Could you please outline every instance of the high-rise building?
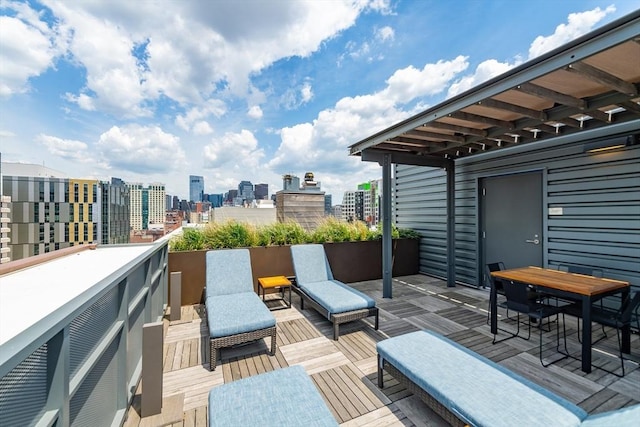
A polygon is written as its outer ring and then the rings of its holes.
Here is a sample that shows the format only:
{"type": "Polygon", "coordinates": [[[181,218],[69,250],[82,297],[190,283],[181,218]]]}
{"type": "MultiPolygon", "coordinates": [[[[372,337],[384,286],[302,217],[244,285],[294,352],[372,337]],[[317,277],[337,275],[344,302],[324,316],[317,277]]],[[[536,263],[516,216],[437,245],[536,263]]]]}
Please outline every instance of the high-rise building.
{"type": "Polygon", "coordinates": [[[382,180],[374,180],[358,185],[358,189],[354,191],[347,191],[344,193],[342,207],[342,218],[347,221],[351,221],[356,220],[363,221],[370,225],[377,225],[381,219],[380,207],[380,203],[382,187],[382,180]]]}
{"type": "Polygon", "coordinates": [[[102,244],[120,244],[129,243],[130,231],[130,212],[129,191],[125,182],[118,178],[112,178],[111,182],[100,182],[101,214],[101,220],[99,224],[99,232],[102,244]]]}
{"type": "Polygon", "coordinates": [[[189,201],[195,202],[199,202],[203,201],[204,189],[204,179],[202,176],[198,176],[190,175],[189,178],[189,197],[190,197],[189,201]]]}
{"type": "MultiPolygon", "coordinates": [[[[284,190],[276,192],[276,217],[278,222],[285,222],[291,220],[298,222],[304,228],[309,231],[314,230],[325,216],[325,194],[320,189],[319,183],[315,181],[312,173],[308,172],[305,176],[305,182],[303,186],[296,189],[284,190]]],[[[285,187],[287,184],[289,175],[285,175],[285,187]]]]}
{"type": "Polygon", "coordinates": [[[147,187],[143,187],[142,183],[128,183],[130,202],[130,222],[132,231],[147,230],[150,224],[158,225],[164,224],[165,216],[165,185],[160,183],[152,183],[147,187]]]}
{"type": "Polygon", "coordinates": [[[330,215],[332,214],[332,195],[330,194],[325,194],[324,204],[325,208],[325,214],[330,215]]]}
{"type": "Polygon", "coordinates": [[[255,198],[254,193],[254,189],[253,185],[250,181],[246,181],[242,180],[238,186],[238,197],[242,199],[245,202],[252,202],[255,198]]]}
{"type": "Polygon", "coordinates": [[[268,184],[262,183],[260,184],[256,184],[254,189],[255,199],[258,200],[263,200],[268,199],[268,184]]]}
{"type": "Polygon", "coordinates": [[[96,180],[76,179],[68,178],[62,173],[39,165],[12,163],[3,163],[2,192],[11,199],[11,218],[9,224],[2,226],[10,229],[11,239],[9,246],[12,260],[16,260],[79,244],[99,242],[98,225],[100,221],[101,201],[98,196],[100,183],[96,180]]]}

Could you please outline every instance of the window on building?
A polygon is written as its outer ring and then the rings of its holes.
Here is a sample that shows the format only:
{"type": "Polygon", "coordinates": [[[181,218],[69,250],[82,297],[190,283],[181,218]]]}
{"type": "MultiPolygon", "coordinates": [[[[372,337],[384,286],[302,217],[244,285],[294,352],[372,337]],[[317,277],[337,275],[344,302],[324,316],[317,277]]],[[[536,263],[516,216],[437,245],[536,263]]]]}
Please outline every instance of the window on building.
{"type": "Polygon", "coordinates": [[[44,242],[44,223],[40,223],[39,226],[39,240],[40,242],[44,242]]]}
{"type": "Polygon", "coordinates": [[[57,201],[54,205],[54,220],[56,223],[60,222],[60,205],[57,201]]]}
{"type": "Polygon", "coordinates": [[[34,203],[34,211],[33,222],[35,223],[39,223],[40,221],[40,217],[39,213],[40,209],[40,204],[38,203],[34,203]]]}
{"type": "Polygon", "coordinates": [[[55,202],[55,186],[51,181],[49,184],[49,202],[55,202]]]}
{"type": "Polygon", "coordinates": [[[89,222],[93,222],[93,204],[89,204],[88,207],[88,220],[89,222]]]}
{"type": "Polygon", "coordinates": [[[96,223],[93,223],[93,232],[92,241],[97,243],[98,239],[98,235],[97,237],[98,232],[98,228],[96,223]]]}
{"type": "Polygon", "coordinates": [[[60,249],[60,245],[59,243],[55,243],[54,246],[54,250],[58,250],[60,249]]]}
{"type": "Polygon", "coordinates": [[[79,222],[84,222],[84,205],[85,204],[81,203],[79,205],[79,222]]]}
{"type": "Polygon", "coordinates": [[[88,224],[83,224],[83,240],[84,242],[88,241],[88,224]]]}
{"type": "Polygon", "coordinates": [[[76,182],[74,185],[74,202],[79,202],[79,186],[76,182]]]}
{"type": "Polygon", "coordinates": [[[83,185],[83,202],[87,203],[88,201],[88,185],[89,184],[85,183],[83,185]]]}
{"type": "Polygon", "coordinates": [[[92,187],[93,191],[92,199],[93,203],[96,203],[97,201],[97,186],[95,183],[92,187]]]}
{"type": "Polygon", "coordinates": [[[45,211],[44,214],[44,222],[50,222],[50,203],[46,202],[44,204],[45,211]]]}
{"type": "Polygon", "coordinates": [[[64,240],[65,242],[69,242],[69,223],[65,223],[64,230],[64,240]]]}
{"type": "Polygon", "coordinates": [[[34,244],[34,248],[33,249],[34,255],[39,255],[40,251],[40,249],[39,244],[34,244]]]}
{"type": "Polygon", "coordinates": [[[69,211],[70,219],[71,221],[75,221],[75,205],[74,203],[70,203],[69,206],[69,211]]]}
{"type": "Polygon", "coordinates": [[[80,224],[73,224],[74,240],[76,243],[79,239],[79,229],[78,229],[80,224]]]}
{"type": "Polygon", "coordinates": [[[67,203],[69,202],[69,184],[70,183],[66,182],[64,184],[64,193],[65,191],[64,198],[64,202],[67,203]]]}
{"type": "Polygon", "coordinates": [[[38,199],[40,202],[44,202],[44,181],[39,181],[39,199],[38,199]]]}

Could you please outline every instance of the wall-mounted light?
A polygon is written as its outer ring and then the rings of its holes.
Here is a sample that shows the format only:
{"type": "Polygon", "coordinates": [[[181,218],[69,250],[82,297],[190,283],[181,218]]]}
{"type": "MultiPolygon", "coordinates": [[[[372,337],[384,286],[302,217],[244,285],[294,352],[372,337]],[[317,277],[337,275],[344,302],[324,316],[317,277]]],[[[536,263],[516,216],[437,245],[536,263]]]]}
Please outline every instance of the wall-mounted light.
{"type": "Polygon", "coordinates": [[[614,150],[630,146],[636,145],[640,143],[640,134],[636,134],[634,135],[629,135],[608,139],[596,141],[588,143],[583,146],[583,152],[593,154],[614,150]]]}

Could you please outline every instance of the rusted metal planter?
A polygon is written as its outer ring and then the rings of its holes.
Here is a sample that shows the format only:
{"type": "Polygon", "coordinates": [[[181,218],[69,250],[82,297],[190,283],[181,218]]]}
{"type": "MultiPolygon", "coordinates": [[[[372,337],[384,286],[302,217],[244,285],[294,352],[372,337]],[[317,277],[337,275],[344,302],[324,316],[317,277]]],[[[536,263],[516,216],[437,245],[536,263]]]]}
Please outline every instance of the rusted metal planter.
{"type": "MultiPolygon", "coordinates": [[[[346,283],[378,279],[382,278],[382,248],[380,240],[369,241],[330,243],[324,243],[325,250],[335,278],[346,283]]],[[[206,281],[206,263],[205,258],[206,250],[169,252],[169,273],[182,271],[182,288],[181,293],[182,305],[198,304],[202,302],[204,286],[206,281]]],[[[289,245],[277,246],[255,247],[249,248],[251,259],[254,287],[257,293],[257,279],[261,277],[281,275],[290,276],[294,275],[289,245]]],[[[393,239],[393,276],[400,276],[417,274],[419,270],[419,240],[413,239],[393,239]]]]}

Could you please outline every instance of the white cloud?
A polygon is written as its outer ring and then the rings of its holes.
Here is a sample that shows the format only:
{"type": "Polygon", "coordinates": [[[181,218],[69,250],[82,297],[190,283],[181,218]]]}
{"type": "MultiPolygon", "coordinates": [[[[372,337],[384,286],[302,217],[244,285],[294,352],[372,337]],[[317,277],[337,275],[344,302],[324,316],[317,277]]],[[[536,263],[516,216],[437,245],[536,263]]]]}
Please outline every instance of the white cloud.
{"type": "Polygon", "coordinates": [[[179,144],[179,137],[165,132],[157,126],[142,126],[133,124],[120,127],[114,126],[100,136],[96,146],[100,156],[106,164],[113,168],[139,174],[165,173],[175,168],[182,166],[185,162],[185,154],[179,144]]]}
{"type": "Polygon", "coordinates": [[[392,41],[394,40],[395,34],[394,29],[388,26],[386,26],[381,28],[377,29],[375,34],[377,39],[383,42],[392,41]]]}
{"type": "Polygon", "coordinates": [[[306,103],[310,101],[313,97],[313,93],[311,85],[309,82],[305,82],[302,87],[300,91],[301,95],[301,99],[302,103],[306,103]]]}
{"type": "Polygon", "coordinates": [[[501,74],[520,64],[518,60],[512,64],[499,62],[494,59],[490,59],[482,62],[476,68],[474,74],[468,75],[461,78],[455,82],[450,86],[447,94],[447,98],[450,98],[476,86],[483,82],[501,74]]]}
{"type": "Polygon", "coordinates": [[[194,134],[199,136],[212,134],[213,133],[213,129],[208,122],[204,121],[198,121],[193,127],[193,132],[194,134]]]}
{"type": "Polygon", "coordinates": [[[387,81],[387,87],[385,90],[385,96],[399,103],[403,103],[418,97],[434,95],[443,92],[447,85],[460,73],[468,68],[467,56],[459,56],[454,59],[449,61],[440,60],[435,63],[428,63],[420,70],[412,66],[407,67],[396,71],[387,81]]]}
{"type": "Polygon", "coordinates": [[[25,5],[14,3],[8,3],[4,4],[17,12],[15,17],[5,16],[0,16],[0,74],[0,96],[8,97],[14,94],[27,92],[29,90],[28,79],[37,76],[52,66],[55,58],[60,52],[54,40],[55,32],[47,27],[46,23],[40,21],[35,13],[25,5]]]}
{"type": "MultiPolygon", "coordinates": [[[[304,123],[280,129],[281,143],[273,158],[268,164],[273,171],[288,171],[300,168],[307,169],[313,167],[316,172],[330,174],[360,174],[363,170],[359,160],[348,156],[347,147],[358,140],[401,120],[418,111],[414,108],[409,111],[402,110],[399,106],[408,104],[417,99],[442,92],[457,75],[466,69],[468,65],[465,57],[460,56],[450,61],[439,61],[434,64],[426,64],[420,71],[412,66],[396,71],[387,81],[387,87],[373,94],[341,98],[333,108],[322,110],[312,123],[304,123]]],[[[424,104],[418,104],[421,109],[424,104]]]]}
{"type": "Polygon", "coordinates": [[[50,154],[68,160],[79,162],[90,162],[87,143],[75,140],[63,139],[58,137],[42,134],[41,134],[36,137],[36,141],[37,141],[45,146],[50,154]]]}
{"type": "Polygon", "coordinates": [[[529,50],[529,60],[573,40],[586,33],[592,30],[596,24],[609,14],[616,12],[616,7],[612,5],[603,10],[598,7],[592,10],[578,13],[573,13],[569,14],[567,24],[561,24],[557,26],[555,32],[549,36],[538,36],[532,43],[529,50]]]}
{"type": "Polygon", "coordinates": [[[252,105],[247,112],[248,117],[252,118],[253,119],[259,119],[263,117],[263,112],[259,105],[252,105]]]}
{"type": "Polygon", "coordinates": [[[223,101],[215,99],[210,99],[199,106],[190,108],[185,114],[176,116],[175,120],[175,124],[182,129],[188,132],[200,132],[203,130],[203,122],[211,116],[218,118],[223,116],[227,111],[227,107],[223,101]],[[196,131],[196,125],[200,128],[196,131]]]}
{"type": "Polygon", "coordinates": [[[252,132],[243,129],[240,133],[228,132],[221,138],[214,138],[209,144],[204,147],[204,167],[208,169],[219,168],[223,166],[228,170],[239,169],[246,173],[246,171],[256,168],[261,162],[264,155],[264,150],[258,147],[258,142],[252,132]]]}

